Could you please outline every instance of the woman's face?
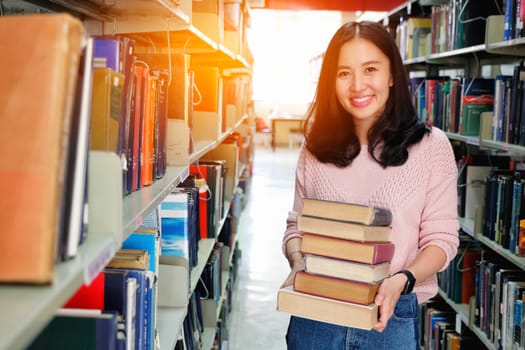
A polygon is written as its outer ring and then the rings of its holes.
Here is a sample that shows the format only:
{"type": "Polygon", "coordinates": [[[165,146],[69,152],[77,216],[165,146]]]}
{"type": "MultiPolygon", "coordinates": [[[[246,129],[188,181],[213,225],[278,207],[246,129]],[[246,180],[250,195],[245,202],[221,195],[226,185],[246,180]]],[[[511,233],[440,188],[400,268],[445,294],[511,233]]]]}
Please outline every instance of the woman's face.
{"type": "Polygon", "coordinates": [[[382,53],[378,47],[368,40],[357,37],[343,44],[340,50],[336,76],[336,93],[338,100],[343,107],[354,119],[355,125],[359,128],[364,127],[368,129],[384,110],[387,102],[392,84],[392,78],[390,70],[390,63],[388,57],[382,53]]]}

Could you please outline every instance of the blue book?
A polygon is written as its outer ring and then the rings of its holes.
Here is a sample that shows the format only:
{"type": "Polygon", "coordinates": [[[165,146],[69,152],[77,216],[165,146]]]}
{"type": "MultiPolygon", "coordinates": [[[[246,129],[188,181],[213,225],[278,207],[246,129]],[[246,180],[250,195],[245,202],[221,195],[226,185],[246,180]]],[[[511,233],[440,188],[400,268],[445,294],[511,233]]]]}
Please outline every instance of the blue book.
{"type": "Polygon", "coordinates": [[[188,195],[184,192],[172,192],[160,203],[161,229],[161,256],[172,256],[184,258],[189,263],[188,218],[188,195]]]}
{"type": "Polygon", "coordinates": [[[94,44],[94,51],[95,65],[110,68],[116,72],[121,72],[120,42],[118,39],[103,38],[99,37],[95,37],[94,44]]]}
{"type": "Polygon", "coordinates": [[[134,232],[128,236],[122,244],[122,248],[127,249],[131,249],[146,250],[149,255],[149,265],[148,270],[154,273],[158,273],[158,257],[160,253],[159,249],[160,247],[160,236],[158,231],[152,231],[150,232],[134,232]]]}

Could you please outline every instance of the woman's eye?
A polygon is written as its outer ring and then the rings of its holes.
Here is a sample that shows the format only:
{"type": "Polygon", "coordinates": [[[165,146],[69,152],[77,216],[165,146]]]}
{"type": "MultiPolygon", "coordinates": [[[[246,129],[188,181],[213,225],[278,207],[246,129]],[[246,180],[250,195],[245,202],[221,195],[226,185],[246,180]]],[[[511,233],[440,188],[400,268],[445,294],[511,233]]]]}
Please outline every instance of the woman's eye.
{"type": "Polygon", "coordinates": [[[368,67],[364,70],[367,72],[374,72],[378,70],[374,67],[368,67]]]}
{"type": "Polygon", "coordinates": [[[346,77],[350,76],[350,72],[346,71],[341,71],[338,73],[338,77],[346,77]]]}

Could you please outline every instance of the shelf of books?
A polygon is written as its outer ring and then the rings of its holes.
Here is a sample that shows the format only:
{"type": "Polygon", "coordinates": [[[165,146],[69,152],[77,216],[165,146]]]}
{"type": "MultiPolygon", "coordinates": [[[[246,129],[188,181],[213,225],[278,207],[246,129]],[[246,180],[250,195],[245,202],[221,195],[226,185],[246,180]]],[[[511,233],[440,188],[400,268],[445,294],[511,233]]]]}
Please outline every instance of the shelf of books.
{"type": "MultiPolygon", "coordinates": [[[[485,333],[481,331],[478,327],[474,325],[473,319],[471,315],[471,307],[467,304],[458,304],[451,300],[441,289],[438,293],[441,298],[453,309],[456,314],[456,324],[462,323],[468,327],[488,349],[495,349],[494,345],[488,338],[485,333]]],[[[456,331],[461,334],[461,327],[456,326],[456,331]]]]}
{"type": "Polygon", "coordinates": [[[105,266],[115,253],[115,242],[112,236],[100,234],[93,234],[88,237],[86,241],[79,249],[79,256],[74,259],[56,264],[54,272],[55,277],[53,283],[47,286],[5,285],[0,286],[0,305],[3,311],[0,315],[0,349],[21,349],[26,347],[52,317],[55,313],[85,281],[87,270],[94,269],[100,271],[100,265],[105,266]]]}
{"type": "Polygon", "coordinates": [[[144,219],[153,209],[157,208],[165,197],[181,182],[187,177],[189,171],[187,166],[175,166],[168,167],[164,177],[153,182],[152,185],[142,188],[138,191],[132,193],[124,198],[123,207],[123,224],[124,238],[134,231],[138,227],[139,227],[144,219]]]}
{"type": "Polygon", "coordinates": [[[393,11],[383,23],[396,32],[400,51],[410,75],[415,106],[421,119],[443,130],[452,142],[458,164],[458,214],[462,235],[457,255],[442,278],[439,295],[454,311],[451,316],[446,316],[441,324],[431,330],[437,332],[448,329],[478,344],[465,348],[523,348],[525,332],[522,320],[525,282],[525,263],[523,239],[523,216],[524,200],[523,161],[525,154],[523,75],[525,71],[523,62],[525,55],[525,33],[522,26],[523,17],[515,17],[512,8],[516,2],[510,1],[501,9],[491,0],[476,8],[471,2],[444,1],[439,5],[435,2],[420,2],[417,6],[410,0],[393,11]],[[484,18],[484,21],[474,24],[473,18],[484,18]],[[423,95],[428,103],[422,103],[423,95]]]}

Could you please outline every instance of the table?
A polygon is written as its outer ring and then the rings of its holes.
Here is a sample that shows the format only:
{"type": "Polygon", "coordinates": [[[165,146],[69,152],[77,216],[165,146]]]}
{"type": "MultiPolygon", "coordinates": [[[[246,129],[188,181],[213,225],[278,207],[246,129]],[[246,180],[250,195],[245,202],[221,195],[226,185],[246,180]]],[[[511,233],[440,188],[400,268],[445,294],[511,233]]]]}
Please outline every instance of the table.
{"type": "Polygon", "coordinates": [[[290,128],[300,128],[304,120],[304,116],[282,115],[270,115],[268,118],[271,123],[271,146],[273,151],[275,151],[276,141],[277,141],[278,129],[279,128],[283,129],[287,125],[285,134],[288,135],[290,128]]]}

